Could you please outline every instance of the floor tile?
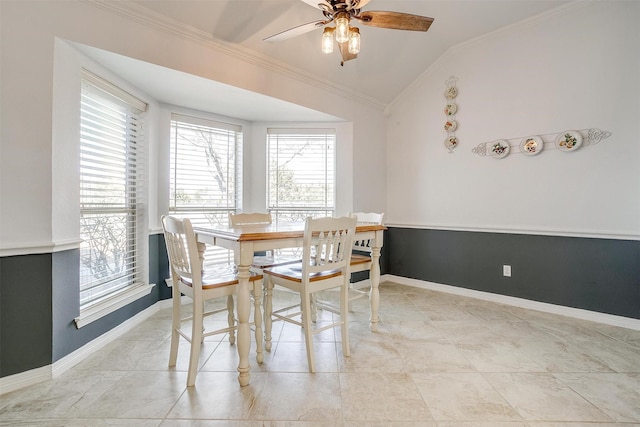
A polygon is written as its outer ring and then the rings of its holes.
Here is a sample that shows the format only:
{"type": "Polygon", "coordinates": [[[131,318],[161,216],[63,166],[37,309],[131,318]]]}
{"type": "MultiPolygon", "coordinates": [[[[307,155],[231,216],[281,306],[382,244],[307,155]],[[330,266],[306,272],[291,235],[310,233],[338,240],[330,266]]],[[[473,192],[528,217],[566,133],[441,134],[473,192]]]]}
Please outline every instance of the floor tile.
{"type": "Polygon", "coordinates": [[[431,421],[434,420],[418,389],[409,374],[401,373],[341,373],[340,382],[345,421],[431,421]]]}
{"type": "MultiPolygon", "coordinates": [[[[328,330],[314,337],[317,374],[309,374],[303,331],[296,325],[274,322],[271,352],[263,351],[264,363],[257,364],[255,342],[250,350],[251,382],[248,387],[239,387],[237,346],[230,344],[226,334],[206,338],[201,350],[195,387],[185,387],[190,345],[182,339],[176,367],[168,368],[171,309],[162,309],[56,378],[0,396],[0,426],[71,427],[135,426],[150,427],[547,427],[640,427],[640,331],[618,327],[387,282],[380,285],[380,320],[375,331],[370,331],[368,299],[356,299],[349,314],[350,358],[343,355],[340,330],[328,330]]],[[[284,306],[295,301],[292,293],[276,290],[276,305],[284,306]]],[[[207,318],[207,328],[224,326],[226,316],[207,318]]],[[[335,316],[324,309],[318,315],[320,325],[335,316]]]]}
{"type": "Polygon", "coordinates": [[[435,373],[433,374],[413,374],[412,378],[417,385],[435,420],[440,421],[490,421],[494,422],[505,421],[523,421],[522,417],[516,411],[485,379],[480,373],[435,373]]]}
{"type": "Polygon", "coordinates": [[[554,376],[599,408],[615,421],[640,423],[640,374],[612,373],[582,373],[578,374],[555,374],[554,376]]]}
{"type": "Polygon", "coordinates": [[[484,377],[525,420],[550,421],[610,422],[614,421],[601,410],[549,373],[483,373],[484,377]]]}

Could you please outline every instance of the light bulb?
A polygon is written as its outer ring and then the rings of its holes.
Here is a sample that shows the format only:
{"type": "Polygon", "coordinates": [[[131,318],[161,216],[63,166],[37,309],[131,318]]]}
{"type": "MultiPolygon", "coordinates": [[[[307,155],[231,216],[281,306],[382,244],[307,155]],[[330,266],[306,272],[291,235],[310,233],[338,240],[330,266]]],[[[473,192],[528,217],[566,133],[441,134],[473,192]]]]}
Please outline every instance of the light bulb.
{"type": "Polygon", "coordinates": [[[348,52],[352,54],[358,54],[360,50],[360,36],[359,29],[356,27],[352,27],[350,30],[349,40],[348,45],[348,52]]]}
{"type": "Polygon", "coordinates": [[[335,20],[336,28],[335,35],[337,43],[343,43],[348,41],[349,37],[349,15],[344,12],[339,12],[335,20]]]}
{"type": "Polygon", "coordinates": [[[327,27],[326,29],[325,27],[323,32],[322,39],[322,52],[327,54],[333,52],[334,43],[333,42],[333,38],[334,28],[327,27]]]}

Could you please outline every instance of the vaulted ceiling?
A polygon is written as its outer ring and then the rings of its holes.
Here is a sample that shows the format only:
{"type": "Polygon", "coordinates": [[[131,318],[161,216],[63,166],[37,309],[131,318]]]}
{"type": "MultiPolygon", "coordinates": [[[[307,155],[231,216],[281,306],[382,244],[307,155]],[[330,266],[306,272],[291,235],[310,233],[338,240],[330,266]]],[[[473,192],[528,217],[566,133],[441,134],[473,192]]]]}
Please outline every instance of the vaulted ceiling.
{"type": "MultiPolygon", "coordinates": [[[[564,0],[371,0],[362,10],[388,10],[432,17],[434,21],[428,32],[401,31],[360,25],[361,51],[357,58],[340,65],[340,55],[337,49],[331,54],[323,54],[320,49],[322,30],[318,29],[283,41],[268,43],[262,39],[292,27],[324,18],[320,10],[301,0],[127,0],[126,2],[133,10],[180,27],[193,29],[249,53],[285,66],[290,69],[351,92],[382,107],[386,106],[452,47],[544,13],[570,1],[564,0]]],[[[151,84],[148,73],[144,82],[147,86],[151,84]]],[[[161,90],[162,88],[145,87],[147,91],[161,90]]],[[[127,76],[134,81],[136,76],[127,76]]]]}

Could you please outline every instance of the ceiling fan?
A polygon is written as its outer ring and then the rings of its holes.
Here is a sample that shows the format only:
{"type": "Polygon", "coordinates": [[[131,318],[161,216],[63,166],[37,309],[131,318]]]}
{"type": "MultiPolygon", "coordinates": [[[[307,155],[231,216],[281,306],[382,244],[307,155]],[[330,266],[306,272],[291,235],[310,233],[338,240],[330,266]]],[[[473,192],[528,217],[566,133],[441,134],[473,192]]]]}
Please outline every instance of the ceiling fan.
{"type": "Polygon", "coordinates": [[[381,28],[417,31],[427,31],[434,19],[422,16],[404,13],[388,11],[364,11],[360,10],[372,0],[301,0],[304,2],[321,10],[326,19],[314,21],[294,27],[266,38],[263,41],[275,42],[287,39],[324,27],[322,39],[322,52],[327,53],[333,52],[334,38],[338,45],[342,57],[341,64],[356,57],[360,50],[360,29],[350,24],[355,21],[364,25],[381,28]],[[336,27],[326,26],[334,22],[336,27]]]}

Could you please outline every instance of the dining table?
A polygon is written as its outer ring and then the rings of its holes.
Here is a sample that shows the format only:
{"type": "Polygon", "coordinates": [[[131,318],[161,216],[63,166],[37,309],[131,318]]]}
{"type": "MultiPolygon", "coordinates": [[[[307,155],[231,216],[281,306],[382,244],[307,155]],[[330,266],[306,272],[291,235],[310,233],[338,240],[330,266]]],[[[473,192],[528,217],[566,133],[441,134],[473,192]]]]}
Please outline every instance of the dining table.
{"type": "MultiPolygon", "coordinates": [[[[279,222],[269,224],[249,225],[208,228],[202,227],[194,227],[197,240],[204,252],[205,245],[213,245],[232,250],[234,254],[234,261],[237,267],[238,289],[236,298],[237,334],[237,349],[239,358],[238,369],[238,380],[241,386],[247,386],[250,382],[250,369],[249,356],[251,344],[250,314],[251,306],[251,287],[249,281],[251,266],[255,252],[286,248],[303,247],[304,222],[279,222]]],[[[370,240],[372,263],[370,274],[370,282],[371,286],[369,294],[370,310],[370,329],[376,332],[378,321],[380,266],[379,262],[385,226],[380,224],[357,223],[355,240],[370,240]]],[[[257,333],[256,358],[259,364],[263,361],[261,333],[257,333]]],[[[254,318],[255,328],[260,332],[262,327],[262,318],[254,318]]]]}

